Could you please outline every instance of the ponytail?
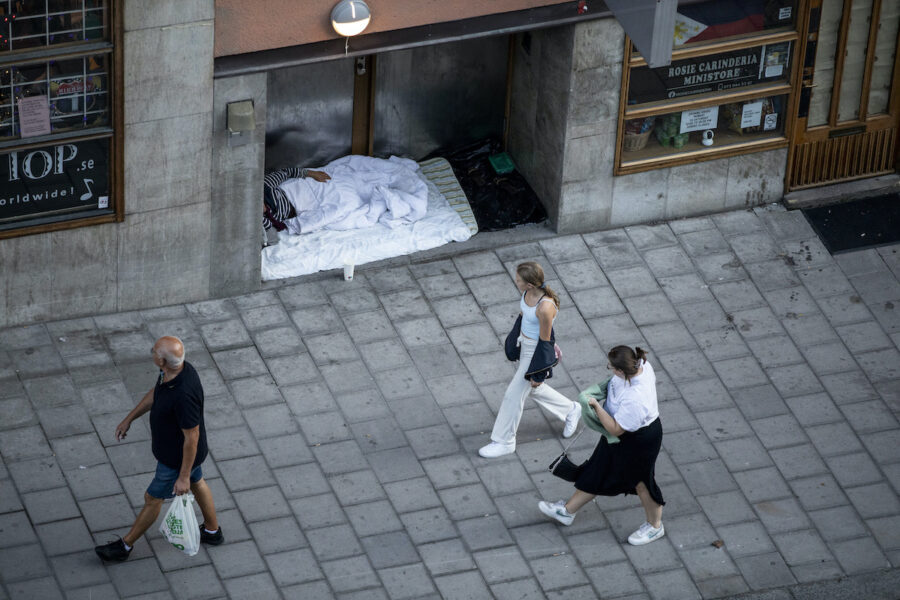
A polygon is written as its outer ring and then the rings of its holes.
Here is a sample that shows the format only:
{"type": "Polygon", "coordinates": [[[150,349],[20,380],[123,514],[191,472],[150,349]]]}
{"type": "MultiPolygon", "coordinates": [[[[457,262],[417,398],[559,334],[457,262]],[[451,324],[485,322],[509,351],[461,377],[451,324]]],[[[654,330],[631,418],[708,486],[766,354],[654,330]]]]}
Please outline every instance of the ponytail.
{"type": "Polygon", "coordinates": [[[646,352],[641,348],[637,346],[634,350],[630,346],[620,345],[611,349],[608,354],[608,359],[611,366],[621,371],[625,374],[625,379],[630,382],[631,378],[636,375],[641,367],[641,361],[646,360],[646,352]]]}
{"type": "Polygon", "coordinates": [[[545,284],[540,287],[541,291],[549,297],[554,302],[557,309],[559,309],[560,305],[560,301],[559,297],[555,291],[547,285],[545,284]]]}

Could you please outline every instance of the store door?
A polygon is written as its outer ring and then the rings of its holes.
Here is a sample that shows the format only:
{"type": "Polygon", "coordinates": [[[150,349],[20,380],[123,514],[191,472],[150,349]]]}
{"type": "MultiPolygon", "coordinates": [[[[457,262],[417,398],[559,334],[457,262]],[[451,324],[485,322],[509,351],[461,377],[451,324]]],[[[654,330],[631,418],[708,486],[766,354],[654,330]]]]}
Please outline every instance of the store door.
{"type": "Polygon", "coordinates": [[[806,11],[805,48],[800,49],[803,64],[801,93],[797,95],[786,180],[786,190],[795,190],[891,173],[895,171],[900,117],[900,60],[897,53],[900,4],[897,0],[810,0],[806,11]]]}

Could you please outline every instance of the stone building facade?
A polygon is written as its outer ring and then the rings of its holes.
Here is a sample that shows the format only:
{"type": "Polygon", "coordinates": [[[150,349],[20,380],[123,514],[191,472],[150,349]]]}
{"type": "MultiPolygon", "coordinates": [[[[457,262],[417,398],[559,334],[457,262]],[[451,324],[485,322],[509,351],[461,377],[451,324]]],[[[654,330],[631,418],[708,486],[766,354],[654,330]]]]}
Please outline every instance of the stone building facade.
{"type": "MultiPolygon", "coordinates": [[[[266,160],[267,98],[270,72],[262,69],[216,77],[216,2],[212,0],[120,0],[124,14],[123,51],[124,221],[0,239],[0,327],[109,311],[129,311],[252,291],[260,288],[260,199],[266,160]],[[231,144],[226,129],[227,103],[252,99],[257,127],[241,144],[231,144]]],[[[561,24],[512,33],[516,47],[510,77],[508,150],[548,210],[550,226],[560,233],[580,232],[703,214],[779,201],[783,194],[788,151],[785,147],[614,176],[625,36],[624,28],[607,12],[561,24]]]]}

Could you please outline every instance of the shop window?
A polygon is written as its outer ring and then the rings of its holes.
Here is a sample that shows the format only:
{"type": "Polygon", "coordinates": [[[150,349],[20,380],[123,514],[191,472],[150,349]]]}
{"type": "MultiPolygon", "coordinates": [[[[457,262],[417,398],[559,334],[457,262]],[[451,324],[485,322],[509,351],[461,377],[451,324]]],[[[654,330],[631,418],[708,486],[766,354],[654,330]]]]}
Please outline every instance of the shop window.
{"type": "Polygon", "coordinates": [[[616,165],[616,175],[730,155],[786,146],[789,123],[786,118],[796,72],[796,0],[716,0],[679,7],[679,20],[687,14],[702,19],[707,25],[702,33],[686,37],[676,21],[674,57],[668,66],[651,69],[628,41],[626,48],[616,165]]]}
{"type": "Polygon", "coordinates": [[[673,42],[673,48],[714,41],[722,41],[759,33],[793,29],[796,18],[798,0],[707,0],[703,2],[678,6],[675,20],[675,31],[673,42]]]}
{"type": "Polygon", "coordinates": [[[117,24],[122,0],[0,0],[0,238],[90,224],[121,220],[123,212],[121,193],[121,109],[114,100],[121,84],[121,61],[116,43],[121,27],[117,24]]]}

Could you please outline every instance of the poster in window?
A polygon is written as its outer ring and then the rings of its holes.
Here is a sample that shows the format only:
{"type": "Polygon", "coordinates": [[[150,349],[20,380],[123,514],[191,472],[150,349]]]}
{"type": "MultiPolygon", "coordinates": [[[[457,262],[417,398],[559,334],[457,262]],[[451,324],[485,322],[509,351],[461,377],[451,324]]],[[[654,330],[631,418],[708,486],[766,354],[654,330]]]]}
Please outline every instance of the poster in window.
{"type": "Polygon", "coordinates": [[[11,151],[0,156],[0,228],[7,224],[33,218],[99,210],[104,203],[109,211],[109,156],[110,140],[105,138],[76,142],[65,142],[38,148],[11,151]]]}
{"type": "Polygon", "coordinates": [[[681,121],[679,133],[684,133],[715,128],[718,117],[718,106],[686,111],[681,112],[681,121]]]}
{"type": "Polygon", "coordinates": [[[25,138],[46,135],[51,133],[49,104],[47,95],[20,97],[17,102],[20,131],[21,138],[25,138]]]}

